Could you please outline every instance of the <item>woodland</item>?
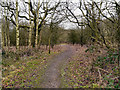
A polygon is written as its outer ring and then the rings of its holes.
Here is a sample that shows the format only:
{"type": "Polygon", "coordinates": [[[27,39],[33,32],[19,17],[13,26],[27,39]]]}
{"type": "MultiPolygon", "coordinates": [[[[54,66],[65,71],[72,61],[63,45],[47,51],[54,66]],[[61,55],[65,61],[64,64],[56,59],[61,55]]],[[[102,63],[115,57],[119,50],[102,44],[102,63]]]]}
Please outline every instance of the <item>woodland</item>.
{"type": "Polygon", "coordinates": [[[0,49],[1,55],[0,65],[2,74],[0,78],[1,80],[1,88],[103,88],[120,89],[120,0],[1,0],[0,3],[0,49]]]}

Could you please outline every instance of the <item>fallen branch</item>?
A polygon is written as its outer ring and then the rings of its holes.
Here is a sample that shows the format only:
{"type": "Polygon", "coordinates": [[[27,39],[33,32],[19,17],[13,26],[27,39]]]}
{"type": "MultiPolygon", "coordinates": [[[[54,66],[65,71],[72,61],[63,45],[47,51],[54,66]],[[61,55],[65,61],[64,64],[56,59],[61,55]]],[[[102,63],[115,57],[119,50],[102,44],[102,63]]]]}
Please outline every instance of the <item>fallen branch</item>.
{"type": "Polygon", "coordinates": [[[112,78],[110,79],[118,79],[119,77],[120,76],[112,78]]]}
{"type": "Polygon", "coordinates": [[[102,78],[99,68],[98,70],[99,76],[100,84],[102,84],[102,78]]]}
{"type": "Polygon", "coordinates": [[[111,73],[103,69],[98,67],[93,67],[96,69],[98,69],[107,73],[111,73]]]}

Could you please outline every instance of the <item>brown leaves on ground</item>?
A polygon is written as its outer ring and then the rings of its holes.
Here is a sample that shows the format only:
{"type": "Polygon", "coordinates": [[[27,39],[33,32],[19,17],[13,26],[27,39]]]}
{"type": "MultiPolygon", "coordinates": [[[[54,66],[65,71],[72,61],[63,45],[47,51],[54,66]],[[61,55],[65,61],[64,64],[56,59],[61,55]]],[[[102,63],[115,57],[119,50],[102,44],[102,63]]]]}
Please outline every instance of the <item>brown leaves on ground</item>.
{"type": "MultiPolygon", "coordinates": [[[[40,80],[40,79],[45,71],[46,68],[50,59],[51,58],[55,56],[53,55],[55,55],[62,51],[63,49],[58,45],[56,45],[52,50],[51,54],[48,54],[48,51],[45,46],[41,46],[40,49],[27,49],[27,47],[25,48],[26,47],[21,47],[22,50],[18,53],[20,53],[20,60],[14,60],[15,57],[10,57],[12,58],[7,57],[5,58],[4,56],[3,61],[3,66],[2,64],[3,71],[2,86],[5,88],[11,88],[16,87],[14,88],[26,87],[24,88],[35,87],[37,83],[38,85],[40,80]],[[24,55],[21,55],[22,54],[24,55]]],[[[15,52],[15,51],[14,47],[13,49],[10,49],[10,52],[15,52]]]]}
{"type": "MultiPolygon", "coordinates": [[[[79,88],[98,88],[102,87],[104,88],[108,86],[105,80],[102,79],[104,79],[104,75],[106,76],[110,74],[112,70],[112,72],[113,72],[112,68],[116,65],[114,64],[115,65],[106,64],[102,65],[107,67],[106,68],[105,70],[101,68],[98,69],[95,65],[95,63],[97,59],[97,57],[101,55],[102,56],[104,57],[106,55],[106,51],[102,48],[96,49],[94,50],[97,50],[92,53],[88,52],[85,52],[87,48],[88,49],[86,46],[81,47],[80,45],[73,45],[75,46],[71,46],[75,49],[75,55],[68,60],[68,64],[65,65],[63,70],[61,71],[62,73],[61,72],[62,78],[62,83],[64,83],[60,86],[64,87],[79,88]],[[107,65],[109,66],[106,66],[107,65]]],[[[102,63],[104,63],[103,61],[102,63]]]]}

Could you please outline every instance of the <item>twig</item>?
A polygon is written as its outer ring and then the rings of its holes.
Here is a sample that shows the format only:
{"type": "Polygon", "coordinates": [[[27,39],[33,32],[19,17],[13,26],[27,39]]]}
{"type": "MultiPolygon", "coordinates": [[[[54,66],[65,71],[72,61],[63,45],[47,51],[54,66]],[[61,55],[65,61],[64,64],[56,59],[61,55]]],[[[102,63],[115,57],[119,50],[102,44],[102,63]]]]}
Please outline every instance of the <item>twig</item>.
{"type": "Polygon", "coordinates": [[[107,73],[111,73],[103,69],[98,67],[94,67],[94,68],[98,69],[107,73]]]}
{"type": "Polygon", "coordinates": [[[112,78],[110,79],[118,79],[119,77],[120,76],[112,78]]]}
{"type": "Polygon", "coordinates": [[[98,70],[99,76],[100,84],[102,84],[102,78],[99,68],[98,70]]]}

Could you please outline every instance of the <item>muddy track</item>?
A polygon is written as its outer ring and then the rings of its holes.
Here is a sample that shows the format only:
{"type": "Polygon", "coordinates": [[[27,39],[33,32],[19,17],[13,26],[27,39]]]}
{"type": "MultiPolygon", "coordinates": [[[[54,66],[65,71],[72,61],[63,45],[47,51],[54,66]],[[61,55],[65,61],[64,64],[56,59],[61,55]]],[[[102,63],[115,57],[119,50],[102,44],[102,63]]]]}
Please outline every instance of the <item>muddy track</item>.
{"type": "Polygon", "coordinates": [[[67,49],[66,50],[58,55],[52,59],[52,61],[49,66],[48,66],[44,75],[42,78],[42,81],[40,86],[43,88],[59,88],[60,84],[60,79],[61,79],[60,75],[60,71],[62,67],[62,66],[67,60],[69,58],[73,55],[73,48],[70,47],[72,46],[66,45],[61,46],[67,49]]]}

